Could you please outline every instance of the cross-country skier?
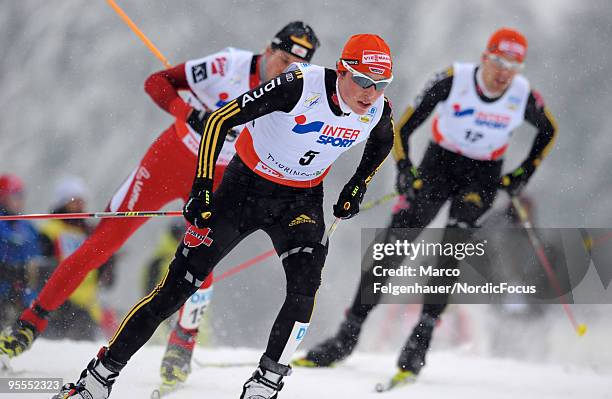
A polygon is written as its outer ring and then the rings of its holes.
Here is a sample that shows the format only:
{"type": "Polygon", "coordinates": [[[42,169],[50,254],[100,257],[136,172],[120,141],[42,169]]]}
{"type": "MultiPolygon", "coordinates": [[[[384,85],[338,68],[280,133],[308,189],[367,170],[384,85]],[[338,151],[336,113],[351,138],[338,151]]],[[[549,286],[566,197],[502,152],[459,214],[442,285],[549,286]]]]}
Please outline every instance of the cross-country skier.
{"type": "Polygon", "coordinates": [[[378,35],[360,34],[349,38],[337,63],[337,71],[310,64],[293,64],[288,71],[244,94],[215,112],[206,120],[192,192],[184,208],[185,216],[193,226],[188,229],[165,276],[151,294],[139,301],[128,314],[107,347],[103,347],[82,373],[76,384],[67,384],[56,398],[102,399],[108,397],[114,382],[128,361],[147,341],[160,323],[178,309],[210,274],[217,263],[242,240],[256,230],[262,230],[269,235],[282,262],[287,280],[285,301],[273,325],[266,350],[251,378],[244,384],[241,399],[275,399],[284,385],[283,378],[292,372],[288,362],[307,331],[327,251],[323,207],[323,180],[335,160],[345,151],[366,140],[362,158],[355,172],[341,192],[333,210],[337,218],[349,218],[357,214],[368,184],[392,148],[393,130],[391,107],[382,94],[393,78],[391,54],[388,45],[378,35]],[[217,191],[212,192],[215,162],[228,129],[241,124],[246,124],[236,144],[237,153],[232,159],[217,191]]]}
{"type": "MultiPolygon", "coordinates": [[[[310,62],[320,42],[311,27],[299,21],[288,23],[278,32],[262,54],[233,48],[227,48],[211,55],[185,62],[170,69],[154,73],[145,81],[145,90],[158,105],[176,118],[176,122],[163,132],[148,149],[144,157],[110,200],[107,211],[138,211],[155,210],[174,200],[188,198],[192,182],[203,124],[212,110],[220,108],[241,94],[278,75],[293,62],[310,62]],[[188,93],[187,101],[180,97],[179,91],[188,93]]],[[[47,327],[49,314],[65,302],[91,270],[98,268],[108,260],[138,228],[149,219],[143,218],[103,219],[90,237],[70,256],[61,262],[35,301],[20,317],[9,332],[0,335],[0,355],[6,359],[17,356],[30,347],[33,341],[47,327]]],[[[171,334],[161,370],[162,382],[170,386],[187,379],[199,321],[206,303],[188,301],[181,309],[178,323],[171,334]]],[[[226,140],[217,142],[220,146],[214,180],[217,186],[226,167],[235,152],[234,145],[237,134],[233,131],[224,136],[226,140]]],[[[201,284],[198,298],[211,297],[205,292],[211,289],[212,279],[212,273],[201,284]]]]}
{"type": "MultiPolygon", "coordinates": [[[[396,241],[391,228],[412,228],[410,236],[401,239],[415,239],[419,232],[431,222],[446,201],[451,201],[450,214],[447,231],[477,227],[479,218],[491,207],[498,189],[503,188],[511,195],[517,195],[521,191],[551,148],[556,131],[556,125],[538,92],[532,90],[526,78],[518,73],[523,69],[528,42],[520,32],[503,27],[491,36],[479,64],[455,63],[452,67],[437,75],[417,98],[415,106],[409,107],[402,117],[398,129],[394,151],[398,169],[397,189],[401,195],[398,212],[393,215],[386,237],[389,242],[396,241]],[[525,120],[533,125],[538,131],[528,156],[517,168],[502,176],[502,160],[512,133],[525,120]],[[407,149],[410,136],[429,116],[437,108],[432,127],[432,140],[418,169],[412,166],[407,149]]],[[[295,365],[311,367],[326,367],[349,356],[356,346],[363,322],[375,305],[361,304],[359,290],[336,335],[312,348],[304,358],[294,361],[295,365]]],[[[397,365],[399,370],[388,386],[414,380],[424,365],[434,326],[447,304],[429,304],[426,300],[418,323],[402,349],[397,365]]],[[[386,267],[395,268],[402,264],[403,256],[391,257],[386,267]]]]}

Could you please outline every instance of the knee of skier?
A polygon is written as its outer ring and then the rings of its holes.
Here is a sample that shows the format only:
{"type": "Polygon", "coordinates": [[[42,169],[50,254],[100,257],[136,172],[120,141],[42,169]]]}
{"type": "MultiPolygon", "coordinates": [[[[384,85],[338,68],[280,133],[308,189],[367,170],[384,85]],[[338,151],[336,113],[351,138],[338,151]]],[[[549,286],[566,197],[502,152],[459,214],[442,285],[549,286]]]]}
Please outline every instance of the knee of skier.
{"type": "Polygon", "coordinates": [[[291,293],[315,298],[314,297],[321,283],[321,275],[327,253],[327,247],[319,243],[310,243],[288,251],[291,254],[284,257],[283,262],[287,283],[287,294],[291,293]]]}
{"type": "Polygon", "coordinates": [[[285,301],[279,315],[281,318],[294,319],[303,322],[309,322],[314,306],[316,293],[321,283],[321,275],[327,252],[327,247],[319,243],[312,243],[303,246],[301,251],[295,252],[283,259],[283,265],[285,270],[287,282],[286,295],[285,301]]]}
{"type": "Polygon", "coordinates": [[[152,315],[163,320],[175,313],[185,302],[202,284],[203,280],[198,280],[190,270],[189,264],[183,259],[175,258],[171,263],[167,273],[154,289],[152,293],[153,297],[148,308],[152,315]]]}

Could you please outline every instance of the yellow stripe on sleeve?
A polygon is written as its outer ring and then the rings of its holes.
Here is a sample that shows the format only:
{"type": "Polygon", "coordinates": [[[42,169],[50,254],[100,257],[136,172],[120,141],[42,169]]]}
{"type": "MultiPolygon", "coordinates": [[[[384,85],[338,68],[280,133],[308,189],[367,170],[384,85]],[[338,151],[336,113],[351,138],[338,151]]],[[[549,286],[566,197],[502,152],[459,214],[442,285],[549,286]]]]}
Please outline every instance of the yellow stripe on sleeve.
{"type": "MultiPolygon", "coordinates": [[[[203,132],[199,152],[197,172],[197,177],[204,177],[208,175],[212,175],[212,172],[214,165],[209,165],[203,162],[208,161],[209,157],[211,142],[216,143],[215,132],[220,131],[217,127],[218,124],[223,122],[227,118],[223,119],[224,116],[239,108],[236,100],[234,100],[222,108],[214,112],[208,119],[203,132]]],[[[214,157],[215,150],[213,147],[212,152],[214,157]]]]}
{"type": "Polygon", "coordinates": [[[394,129],[394,136],[393,155],[396,161],[402,160],[408,157],[406,150],[400,134],[402,128],[408,121],[414,112],[414,108],[410,105],[401,117],[399,125],[394,129]]]}
{"type": "Polygon", "coordinates": [[[209,156],[207,172],[207,178],[213,179],[213,173],[215,161],[214,160],[215,151],[221,127],[224,121],[239,113],[241,110],[238,106],[232,110],[232,112],[223,116],[219,122],[215,125],[216,127],[214,134],[213,142],[211,147],[212,149],[209,156]]]}
{"type": "Polygon", "coordinates": [[[553,136],[549,142],[544,148],[537,158],[533,161],[534,167],[538,167],[542,161],[548,154],[552,149],[556,140],[558,131],[558,126],[555,119],[550,112],[546,106],[543,110],[545,115],[550,122],[553,128],[553,136]]]}

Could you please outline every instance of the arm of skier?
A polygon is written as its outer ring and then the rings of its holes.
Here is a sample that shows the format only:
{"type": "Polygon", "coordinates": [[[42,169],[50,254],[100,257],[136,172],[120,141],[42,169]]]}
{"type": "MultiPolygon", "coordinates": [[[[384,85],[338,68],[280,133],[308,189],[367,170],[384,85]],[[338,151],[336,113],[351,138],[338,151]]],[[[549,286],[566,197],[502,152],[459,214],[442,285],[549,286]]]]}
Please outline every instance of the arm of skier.
{"type": "Polygon", "coordinates": [[[302,74],[298,71],[291,71],[282,74],[252,90],[243,94],[221,108],[213,112],[206,121],[203,131],[200,145],[196,170],[196,175],[189,200],[184,207],[184,214],[186,219],[197,227],[203,226],[205,220],[211,216],[212,183],[216,161],[228,131],[235,126],[246,123],[264,115],[277,111],[288,112],[295,107],[301,96],[303,87],[302,74]]]}
{"type": "Polygon", "coordinates": [[[529,153],[520,166],[502,177],[501,185],[505,189],[512,195],[518,195],[524,187],[542,161],[547,155],[552,148],[558,131],[556,123],[554,118],[546,106],[540,94],[536,91],[531,91],[525,111],[525,119],[538,130],[529,153]]]}
{"type": "Polygon", "coordinates": [[[335,217],[347,219],[356,215],[359,211],[359,205],[363,199],[367,186],[391,151],[393,145],[394,135],[394,131],[392,111],[389,101],[385,98],[383,113],[380,120],[370,133],[360,162],[354,174],[341,192],[337,202],[333,208],[335,217]]]}
{"type": "Polygon", "coordinates": [[[400,194],[410,194],[415,189],[419,188],[417,168],[413,166],[409,156],[409,139],[414,132],[431,114],[439,102],[447,99],[450,94],[453,78],[453,69],[451,67],[446,70],[437,74],[432,80],[428,82],[424,90],[417,96],[414,106],[409,106],[400,119],[396,131],[393,149],[393,154],[397,164],[398,173],[396,183],[396,188],[400,194]]]}

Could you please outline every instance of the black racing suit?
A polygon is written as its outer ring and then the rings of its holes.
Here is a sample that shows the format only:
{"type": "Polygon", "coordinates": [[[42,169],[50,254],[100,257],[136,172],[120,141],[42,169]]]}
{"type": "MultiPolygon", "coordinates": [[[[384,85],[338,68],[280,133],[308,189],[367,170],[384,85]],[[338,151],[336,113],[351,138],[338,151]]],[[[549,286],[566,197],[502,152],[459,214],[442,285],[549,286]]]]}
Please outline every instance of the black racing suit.
{"type": "MultiPolygon", "coordinates": [[[[298,188],[278,184],[256,174],[236,155],[226,169],[222,183],[212,196],[212,216],[207,228],[193,234],[188,231],[178,248],[167,274],[154,290],[130,311],[110,343],[108,357],[123,364],[147,341],[161,322],[176,311],[196,290],[222,258],[243,239],[256,230],[263,230],[271,237],[274,247],[282,261],[287,280],[286,299],[272,328],[265,355],[278,363],[296,322],[308,323],[314,307],[314,298],[321,281],[321,273],[327,252],[327,242],[324,242],[323,184],[308,188],[298,188]]],[[[275,111],[290,112],[300,99],[304,85],[300,71],[293,71],[280,75],[281,83],[270,90],[263,90],[265,83],[213,113],[205,128],[202,141],[218,133],[216,148],[202,149],[214,140],[203,143],[198,164],[213,168],[215,159],[205,158],[203,152],[218,154],[228,129],[275,111]],[[238,111],[228,118],[228,110],[235,109],[237,103],[238,111]],[[242,101],[248,95],[249,101],[242,101]]],[[[368,181],[389,153],[393,144],[393,126],[390,106],[386,100],[383,115],[367,139],[362,159],[352,179],[368,181]]],[[[336,71],[325,69],[325,86],[327,98],[333,113],[341,117],[342,112],[336,101],[336,71]]]]}
{"type": "MultiPolygon", "coordinates": [[[[422,182],[422,188],[414,191],[414,198],[407,202],[402,197],[400,209],[393,214],[391,222],[382,239],[389,243],[399,239],[412,241],[432,221],[446,201],[451,200],[449,220],[447,226],[457,229],[446,229],[443,242],[465,241],[469,239],[469,229],[477,226],[479,220],[492,206],[500,185],[502,160],[488,161],[475,160],[447,150],[432,142],[427,149],[418,170],[418,175],[422,182]],[[390,228],[410,228],[409,233],[399,234],[390,228]]],[[[415,107],[409,107],[400,120],[395,138],[394,155],[398,163],[408,158],[406,150],[410,136],[431,114],[438,103],[447,99],[450,94],[453,79],[452,68],[435,76],[417,98],[415,107]]],[[[417,373],[424,364],[424,358],[435,322],[446,307],[448,296],[438,295],[425,296],[421,319],[403,349],[398,364],[399,368],[417,373]]],[[[531,91],[523,118],[539,130],[524,164],[537,166],[546,154],[556,132],[556,125],[537,92],[531,91]]],[[[359,287],[347,316],[347,323],[353,326],[354,335],[358,334],[358,328],[377,304],[362,304],[359,287]]],[[[453,257],[438,258],[438,264],[447,269],[457,267],[458,261],[453,257]]],[[[403,260],[402,256],[386,257],[385,267],[397,268],[403,260]]],[[[474,83],[483,102],[492,102],[497,100],[485,97],[476,82],[476,70],[474,74],[474,83]]],[[[430,282],[430,284],[453,284],[449,278],[430,282]]],[[[362,281],[372,273],[365,272],[362,276],[362,281]]],[[[385,282],[385,278],[377,278],[377,282],[385,282]]],[[[380,301],[381,293],[375,299],[380,301]]]]}

